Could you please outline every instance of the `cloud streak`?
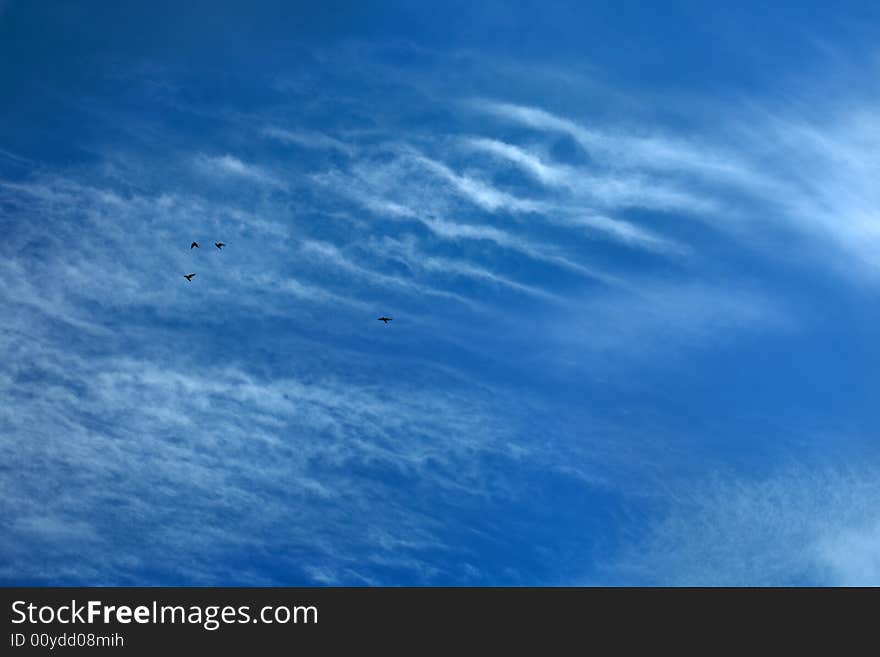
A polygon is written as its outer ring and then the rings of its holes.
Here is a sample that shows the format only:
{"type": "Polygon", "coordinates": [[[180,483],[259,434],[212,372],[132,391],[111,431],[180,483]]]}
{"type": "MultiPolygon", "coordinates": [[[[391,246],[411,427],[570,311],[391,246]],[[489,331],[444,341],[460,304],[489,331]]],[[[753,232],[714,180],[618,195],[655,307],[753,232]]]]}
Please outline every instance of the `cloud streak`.
{"type": "Polygon", "coordinates": [[[286,188],[285,183],[259,166],[246,163],[228,153],[221,156],[214,156],[200,155],[195,160],[197,169],[213,176],[237,178],[246,181],[277,188],[286,188]]]}
{"type": "Polygon", "coordinates": [[[262,129],[262,136],[287,144],[291,144],[311,149],[334,150],[348,156],[355,156],[355,149],[350,145],[340,140],[321,133],[294,131],[272,126],[268,126],[262,129]]]}
{"type": "Polygon", "coordinates": [[[556,132],[570,136],[589,153],[600,158],[604,163],[617,168],[638,168],[671,172],[681,172],[733,181],[754,181],[755,177],[730,154],[718,153],[714,149],[660,136],[636,136],[610,133],[589,129],[575,122],[539,108],[492,101],[476,101],[471,105],[476,109],[505,120],[517,123],[542,131],[556,132]]]}

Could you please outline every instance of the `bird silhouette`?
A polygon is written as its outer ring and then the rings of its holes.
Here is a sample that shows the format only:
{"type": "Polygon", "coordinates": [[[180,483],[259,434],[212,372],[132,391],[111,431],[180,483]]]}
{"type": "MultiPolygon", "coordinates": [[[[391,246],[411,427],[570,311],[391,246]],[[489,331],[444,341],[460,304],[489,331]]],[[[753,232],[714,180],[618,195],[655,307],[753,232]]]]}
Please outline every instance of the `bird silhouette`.
{"type": "Polygon", "coordinates": [[[194,273],[190,273],[192,274],[184,275],[184,276],[190,283],[192,279],[196,274],[194,273]]]}
{"type": "Polygon", "coordinates": [[[224,243],[220,242],[215,242],[215,244],[214,244],[218,249],[222,249],[225,245],[224,243]]]}
{"type": "Polygon", "coordinates": [[[199,248],[199,244],[197,242],[193,241],[190,248],[199,248]]]}
{"type": "Polygon", "coordinates": [[[383,321],[386,325],[390,320],[391,322],[392,318],[383,316],[383,317],[378,318],[378,321],[383,321]]]}

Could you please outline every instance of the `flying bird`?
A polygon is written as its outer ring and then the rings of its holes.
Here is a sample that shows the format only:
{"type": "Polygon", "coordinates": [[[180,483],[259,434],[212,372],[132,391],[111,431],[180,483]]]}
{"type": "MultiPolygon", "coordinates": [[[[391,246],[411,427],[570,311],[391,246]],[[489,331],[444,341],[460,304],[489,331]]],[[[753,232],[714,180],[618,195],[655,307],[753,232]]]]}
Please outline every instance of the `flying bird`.
{"type": "Polygon", "coordinates": [[[197,242],[193,241],[190,248],[199,248],[199,244],[197,242]]]}
{"type": "Polygon", "coordinates": [[[194,273],[190,273],[192,274],[184,275],[184,276],[190,283],[192,279],[196,274],[194,273]]]}
{"type": "Polygon", "coordinates": [[[386,325],[390,320],[391,322],[392,318],[383,316],[383,317],[378,318],[378,321],[383,321],[386,325]]]}
{"type": "Polygon", "coordinates": [[[214,244],[218,249],[222,249],[225,245],[224,243],[220,242],[215,242],[215,244],[214,244]]]}

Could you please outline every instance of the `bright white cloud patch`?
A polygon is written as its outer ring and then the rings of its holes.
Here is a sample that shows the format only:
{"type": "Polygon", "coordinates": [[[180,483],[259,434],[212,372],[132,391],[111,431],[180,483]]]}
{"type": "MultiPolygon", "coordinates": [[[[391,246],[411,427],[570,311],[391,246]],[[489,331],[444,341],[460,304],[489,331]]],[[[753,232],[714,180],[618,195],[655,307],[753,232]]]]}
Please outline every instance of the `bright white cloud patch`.
{"type": "Polygon", "coordinates": [[[676,489],[662,518],[650,528],[645,539],[633,546],[615,576],[625,578],[635,576],[656,584],[690,586],[741,586],[822,584],[827,585],[869,585],[878,583],[878,523],[880,519],[880,480],[874,468],[843,471],[798,467],[765,479],[721,478],[686,489],[676,489]]]}
{"type": "Polygon", "coordinates": [[[819,563],[828,569],[828,581],[833,584],[843,586],[880,586],[880,519],[876,519],[865,526],[846,529],[835,535],[826,536],[819,541],[817,547],[819,563]]]}

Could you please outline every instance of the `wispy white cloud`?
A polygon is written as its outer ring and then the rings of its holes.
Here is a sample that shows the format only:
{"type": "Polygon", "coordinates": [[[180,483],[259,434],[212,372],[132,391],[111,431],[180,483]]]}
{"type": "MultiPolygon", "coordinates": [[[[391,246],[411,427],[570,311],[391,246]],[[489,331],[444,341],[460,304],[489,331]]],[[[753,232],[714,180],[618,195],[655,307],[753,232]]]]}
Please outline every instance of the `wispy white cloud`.
{"type": "MultiPolygon", "coordinates": [[[[604,172],[593,169],[547,162],[538,155],[517,146],[491,139],[471,138],[466,141],[470,148],[488,153],[515,164],[546,185],[563,188],[576,195],[578,201],[590,203],[606,209],[634,207],[642,207],[666,211],[681,210],[693,213],[709,212],[717,209],[717,205],[710,197],[685,191],[680,183],[634,173],[604,172]]],[[[578,206],[569,204],[569,211],[579,211],[578,206]]],[[[566,209],[566,205],[558,204],[555,210],[566,209]]],[[[654,236],[651,241],[659,243],[659,239],[654,236]]],[[[635,227],[630,226],[630,232],[634,232],[635,227]]]]}
{"type": "MultiPolygon", "coordinates": [[[[620,277],[591,264],[587,258],[576,258],[566,253],[566,246],[545,243],[528,235],[514,232],[522,224],[512,222],[510,229],[484,223],[464,223],[441,218],[445,214],[467,214],[465,210],[456,207],[445,192],[429,182],[421,181],[406,164],[414,157],[422,168],[422,155],[413,155],[412,149],[395,149],[406,154],[402,160],[395,160],[390,164],[372,164],[356,165],[351,176],[335,171],[314,176],[314,180],[324,188],[354,201],[381,219],[415,221],[428,229],[432,235],[448,242],[484,241],[534,260],[611,286],[625,288],[629,285],[620,277]]],[[[616,236],[614,240],[663,253],[681,253],[687,250],[671,241],[656,236],[631,224],[596,215],[565,217],[564,212],[553,212],[536,218],[540,222],[572,228],[584,228],[616,236]]],[[[494,200],[517,207],[517,202],[495,194],[496,190],[484,190],[494,200]]],[[[434,162],[429,168],[439,167],[443,175],[452,174],[445,165],[434,162]]],[[[543,290],[548,299],[552,298],[553,291],[543,290]]],[[[501,207],[484,201],[486,208],[501,207]]]]}
{"type": "Polygon", "coordinates": [[[452,185],[452,187],[465,197],[483,209],[492,212],[502,209],[515,212],[540,212],[546,209],[546,205],[540,201],[518,198],[494,187],[488,183],[470,176],[455,173],[450,167],[443,163],[423,155],[414,155],[410,156],[413,161],[452,185]]]}
{"type": "Polygon", "coordinates": [[[665,171],[681,171],[700,176],[705,176],[739,182],[756,180],[755,175],[731,153],[726,153],[721,149],[659,135],[633,135],[589,129],[574,121],[539,108],[492,101],[475,101],[471,106],[506,120],[516,122],[539,130],[556,132],[568,135],[594,156],[601,158],[604,164],[617,168],[636,168],[665,171]]]}
{"type": "Polygon", "coordinates": [[[448,276],[458,276],[490,283],[532,296],[561,303],[562,298],[536,287],[516,281],[482,267],[463,260],[432,256],[418,250],[411,240],[403,241],[386,238],[380,242],[379,247],[384,256],[402,260],[410,270],[423,270],[442,273],[448,276]]]}
{"type": "Polygon", "coordinates": [[[340,140],[318,132],[294,131],[273,126],[268,126],[262,129],[262,135],[280,142],[297,145],[306,148],[314,149],[335,150],[352,157],[356,152],[353,146],[340,140]]]}
{"type": "Polygon", "coordinates": [[[858,526],[835,533],[830,532],[818,540],[818,552],[817,561],[828,572],[827,577],[830,583],[841,586],[880,586],[880,519],[868,520],[864,526],[858,526]]]}
{"type": "Polygon", "coordinates": [[[577,174],[574,168],[559,164],[549,164],[543,161],[540,157],[517,146],[493,139],[471,137],[464,140],[465,145],[477,150],[493,154],[508,161],[515,163],[545,184],[556,186],[571,187],[577,174]]]}
{"type": "Polygon", "coordinates": [[[811,256],[811,261],[822,261],[851,276],[875,278],[880,271],[880,192],[875,182],[880,171],[880,141],[877,136],[880,123],[876,118],[877,106],[859,104],[830,110],[820,118],[782,113],[762,113],[742,128],[744,146],[761,157],[764,169],[774,182],[773,193],[761,195],[772,217],[789,228],[821,240],[821,246],[817,246],[818,258],[811,256]],[[828,249],[828,239],[837,252],[851,257],[828,258],[835,253],[828,249]]]}
{"type": "Polygon", "coordinates": [[[713,203],[657,183],[649,184],[635,177],[615,178],[591,174],[588,170],[560,164],[546,162],[537,155],[516,146],[495,140],[482,138],[470,138],[465,141],[472,148],[498,156],[519,166],[547,185],[564,188],[575,194],[576,198],[568,202],[556,201],[553,209],[546,213],[550,221],[559,221],[573,225],[580,225],[604,232],[618,239],[646,248],[667,252],[683,251],[683,247],[677,245],[629,222],[590,212],[591,204],[609,208],[631,206],[664,209],[674,208],[705,212],[714,208],[713,203]]]}
{"type": "MultiPolygon", "coordinates": [[[[337,293],[325,287],[304,282],[293,277],[280,277],[275,275],[259,274],[252,274],[239,277],[242,288],[251,290],[252,294],[260,290],[268,290],[272,293],[280,292],[304,301],[324,305],[349,307],[363,312],[372,310],[372,306],[364,300],[337,293]]],[[[270,314],[286,315],[286,311],[268,307],[261,311],[270,314]]]]}
{"type": "MultiPolygon", "coordinates": [[[[328,187],[354,201],[380,218],[390,217],[396,220],[409,220],[419,223],[440,239],[453,242],[468,241],[485,241],[523,255],[536,261],[549,264],[616,286],[621,282],[608,273],[575,261],[552,246],[489,224],[471,224],[439,218],[433,211],[434,205],[419,211],[401,202],[389,200],[375,194],[389,191],[383,188],[373,191],[369,183],[364,181],[360,177],[350,178],[338,173],[315,176],[316,182],[324,187],[328,187]]],[[[609,226],[602,217],[581,217],[570,221],[572,225],[589,225],[594,227],[601,224],[605,230],[617,231],[623,234],[627,232],[626,227],[611,220],[609,226]]],[[[637,240],[645,236],[638,233],[624,238],[637,240]]]]}
{"type": "Polygon", "coordinates": [[[664,134],[637,135],[605,128],[591,128],[539,108],[485,100],[471,103],[479,111],[544,132],[555,132],[571,136],[605,172],[597,176],[590,172],[572,177],[573,167],[558,167],[517,146],[487,139],[470,140],[471,146],[516,164],[545,184],[569,187],[582,183],[595,191],[594,201],[613,205],[632,203],[660,209],[664,207],[684,209],[718,227],[734,230],[737,239],[766,251],[773,247],[762,242],[761,224],[798,233],[812,239],[830,239],[836,254],[816,243],[803,243],[798,257],[829,266],[846,275],[875,277],[880,260],[876,257],[880,228],[875,180],[880,167],[878,159],[876,107],[869,101],[822,101],[827,111],[817,112],[795,103],[779,103],[772,109],[745,104],[741,110],[721,109],[729,133],[713,141],[714,132],[701,129],[700,136],[682,139],[664,134]],[[729,194],[737,194],[736,203],[749,209],[731,212],[729,194]]]}
{"type": "Polygon", "coordinates": [[[320,263],[327,264],[374,283],[399,288],[415,293],[444,298],[456,301],[473,309],[479,307],[475,302],[461,295],[438,288],[423,285],[408,278],[380,273],[357,263],[348,258],[341,250],[331,243],[306,239],[302,244],[301,248],[304,254],[316,259],[320,263]]]}
{"type": "Polygon", "coordinates": [[[879,488],[876,470],[868,469],[845,471],[799,466],[762,479],[716,478],[670,497],[665,515],[655,523],[643,540],[633,545],[612,577],[669,585],[749,586],[764,585],[875,585],[880,583],[880,561],[877,557],[879,488]]]}
{"type": "MultiPolygon", "coordinates": [[[[253,293],[276,287],[310,301],[356,307],[359,302],[327,287],[295,278],[284,256],[286,246],[292,239],[292,228],[277,220],[277,214],[270,209],[268,218],[250,208],[239,208],[227,203],[217,203],[197,195],[159,193],[121,196],[105,188],[77,183],[66,178],[51,177],[18,183],[0,180],[0,199],[20,207],[22,216],[53,216],[58,222],[52,227],[36,221],[18,223],[6,243],[11,252],[37,244],[47,257],[28,262],[17,256],[0,263],[0,283],[8,300],[32,307],[44,314],[80,328],[107,331],[93,311],[82,311],[83,301],[108,309],[150,307],[164,314],[175,314],[188,304],[191,291],[178,286],[181,274],[196,270],[200,279],[225,283],[199,288],[199,296],[228,307],[250,304],[253,293]],[[189,240],[205,236],[230,242],[222,258],[195,258],[188,248],[189,240]],[[237,266],[221,266],[233,258],[237,266]],[[229,294],[234,290],[248,291],[241,295],[229,294]],[[120,260],[120,252],[130,256],[120,260]]],[[[264,312],[274,312],[274,307],[264,307],[264,312]]]]}
{"type": "Polygon", "coordinates": [[[624,243],[634,245],[648,250],[666,254],[684,254],[690,251],[689,247],[680,244],[673,240],[662,237],[628,222],[598,214],[592,214],[588,213],[567,218],[566,223],[573,226],[581,226],[611,235],[618,240],[624,243]]]}
{"type": "Polygon", "coordinates": [[[106,356],[86,358],[55,342],[21,337],[7,350],[18,357],[2,367],[2,395],[17,402],[0,410],[4,437],[0,442],[4,462],[20,464],[1,484],[4,517],[14,518],[0,542],[5,564],[0,574],[4,581],[36,580],[116,584],[153,579],[207,583],[254,581],[250,573],[235,573],[217,565],[239,550],[278,553],[277,567],[287,569],[283,555],[288,548],[299,551],[301,564],[289,563],[292,572],[317,568],[334,581],[352,582],[356,572],[375,560],[419,573],[430,569],[423,556],[426,552],[447,549],[425,520],[380,480],[372,479],[369,486],[351,471],[392,468],[402,476],[430,484],[433,495],[478,495],[486,484],[473,464],[474,456],[502,449],[502,427],[486,429],[488,409],[449,392],[395,389],[393,394],[361,377],[338,378],[300,363],[285,377],[268,380],[227,364],[206,368],[168,351],[159,359],[106,356]],[[43,564],[58,564],[78,553],[78,572],[43,572],[43,564]],[[361,530],[335,535],[337,524],[361,530]],[[9,438],[26,431],[30,440],[20,443],[9,438]],[[159,558],[170,551],[179,557],[170,562],[159,558]]]}
{"type": "Polygon", "coordinates": [[[337,174],[325,174],[315,177],[320,183],[332,185],[342,193],[353,197],[373,211],[397,217],[421,218],[450,214],[456,206],[429,182],[420,182],[410,167],[414,165],[446,181],[454,193],[490,213],[502,212],[532,214],[531,219],[558,225],[581,228],[631,246],[669,255],[685,253],[687,248],[630,222],[605,216],[600,209],[631,207],[646,207],[658,209],[685,208],[691,211],[706,211],[714,207],[712,202],[659,184],[649,184],[632,176],[626,178],[599,176],[562,165],[545,163],[536,156],[517,147],[492,140],[471,138],[468,142],[473,148],[501,155],[537,174],[542,181],[552,186],[564,188],[570,195],[548,199],[519,198],[482,179],[457,173],[447,164],[406,147],[396,149],[401,158],[394,165],[355,167],[355,182],[337,174]]]}
{"type": "MultiPolygon", "coordinates": [[[[35,163],[27,158],[23,157],[5,149],[0,148],[0,156],[16,164],[21,166],[25,166],[34,165],[35,163]]],[[[2,13],[2,7],[0,7],[0,13],[2,13]]]]}
{"type": "Polygon", "coordinates": [[[285,183],[277,177],[259,166],[247,163],[227,153],[221,156],[211,156],[200,154],[195,161],[198,169],[214,176],[221,176],[238,178],[263,185],[281,188],[286,187],[285,183]]]}
{"type": "MultiPolygon", "coordinates": [[[[568,257],[555,253],[551,247],[491,226],[466,224],[431,218],[419,218],[420,222],[434,234],[444,239],[453,240],[483,240],[522,254],[539,262],[551,264],[612,285],[620,284],[619,280],[609,274],[574,261],[568,257]]],[[[418,217],[414,212],[407,216],[418,217]]]]}

